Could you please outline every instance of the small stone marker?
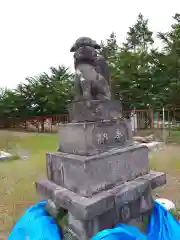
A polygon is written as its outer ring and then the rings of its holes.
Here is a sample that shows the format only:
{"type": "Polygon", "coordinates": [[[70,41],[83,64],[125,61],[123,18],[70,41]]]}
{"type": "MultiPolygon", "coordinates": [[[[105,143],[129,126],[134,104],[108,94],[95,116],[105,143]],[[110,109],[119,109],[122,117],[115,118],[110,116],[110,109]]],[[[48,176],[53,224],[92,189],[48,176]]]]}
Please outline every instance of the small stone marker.
{"type": "Polygon", "coordinates": [[[13,156],[9,153],[2,151],[0,151],[0,161],[7,160],[13,159],[12,158],[13,156]]]}

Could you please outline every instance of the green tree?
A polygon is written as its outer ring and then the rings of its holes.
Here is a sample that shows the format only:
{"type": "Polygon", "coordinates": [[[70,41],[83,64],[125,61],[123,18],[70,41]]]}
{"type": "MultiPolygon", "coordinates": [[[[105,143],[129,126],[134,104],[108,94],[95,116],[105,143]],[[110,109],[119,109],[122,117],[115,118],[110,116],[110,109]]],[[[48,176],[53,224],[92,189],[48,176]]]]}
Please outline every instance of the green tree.
{"type": "Polygon", "coordinates": [[[147,52],[149,47],[151,47],[154,42],[153,37],[152,39],[153,32],[149,30],[148,25],[148,19],[145,19],[143,15],[140,13],[138,16],[136,23],[131,27],[129,29],[129,33],[128,31],[127,36],[126,43],[124,44],[124,48],[128,50],[136,51],[140,51],[147,52]]]}
{"type": "MultiPolygon", "coordinates": [[[[30,77],[26,78],[26,83],[19,85],[18,91],[19,95],[24,97],[26,103],[28,103],[29,109],[29,113],[35,116],[42,116],[63,113],[65,113],[68,102],[71,101],[72,95],[72,83],[71,79],[72,75],[70,74],[68,69],[63,66],[59,66],[58,68],[51,67],[51,75],[43,73],[35,77],[30,77]]],[[[44,120],[42,117],[41,124],[41,128],[44,132],[44,120]]]]}
{"type": "Polygon", "coordinates": [[[162,42],[164,47],[162,53],[163,53],[163,57],[162,61],[164,68],[164,73],[166,80],[166,104],[170,106],[175,110],[176,107],[179,107],[180,97],[180,14],[176,13],[174,17],[172,18],[176,21],[175,22],[171,27],[170,31],[166,33],[161,33],[161,31],[158,35],[159,38],[162,42]]]}
{"type": "Polygon", "coordinates": [[[114,63],[115,69],[114,67],[113,85],[114,85],[113,89],[115,93],[116,98],[121,98],[125,108],[144,107],[149,107],[151,100],[151,95],[149,91],[151,88],[152,73],[151,68],[152,57],[150,53],[150,49],[154,41],[152,38],[152,32],[148,28],[148,20],[144,18],[142,14],[139,14],[137,21],[129,30],[126,41],[120,49],[116,53],[114,63]]]}
{"type": "Polygon", "coordinates": [[[0,115],[1,125],[5,127],[9,127],[16,124],[17,117],[19,117],[19,107],[18,109],[19,96],[17,96],[15,90],[11,90],[6,88],[0,90],[0,110],[1,108],[0,115]]]}
{"type": "Polygon", "coordinates": [[[12,117],[16,115],[17,110],[16,101],[16,96],[14,91],[6,88],[2,89],[1,87],[0,94],[0,110],[1,108],[0,115],[1,117],[5,117],[8,116],[8,117],[12,116],[12,117]]]}
{"type": "Polygon", "coordinates": [[[73,75],[70,71],[69,69],[62,65],[57,68],[52,67],[50,68],[51,72],[51,78],[50,76],[51,82],[51,87],[54,93],[49,96],[48,107],[52,112],[57,113],[66,113],[67,111],[67,105],[72,101],[73,97],[73,75]],[[58,107],[57,105],[58,102],[58,107]]]}
{"type": "Polygon", "coordinates": [[[116,36],[114,32],[112,32],[109,37],[109,38],[105,40],[107,41],[101,41],[100,47],[101,45],[101,50],[98,52],[103,55],[106,60],[110,63],[111,63],[115,56],[117,52],[118,48],[116,37],[116,36]]]}

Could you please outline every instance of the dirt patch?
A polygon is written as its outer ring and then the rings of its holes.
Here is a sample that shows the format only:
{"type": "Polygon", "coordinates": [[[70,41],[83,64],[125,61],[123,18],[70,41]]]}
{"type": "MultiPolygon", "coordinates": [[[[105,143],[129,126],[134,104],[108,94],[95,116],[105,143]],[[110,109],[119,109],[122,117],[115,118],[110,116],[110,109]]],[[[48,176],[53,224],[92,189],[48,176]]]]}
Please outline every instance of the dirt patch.
{"type": "Polygon", "coordinates": [[[170,176],[167,173],[167,181],[166,185],[154,191],[155,195],[153,195],[157,198],[166,198],[173,201],[175,204],[179,206],[180,204],[180,180],[178,178],[170,176]]]}
{"type": "Polygon", "coordinates": [[[7,239],[7,235],[3,234],[0,233],[0,240],[6,240],[7,239]]]}

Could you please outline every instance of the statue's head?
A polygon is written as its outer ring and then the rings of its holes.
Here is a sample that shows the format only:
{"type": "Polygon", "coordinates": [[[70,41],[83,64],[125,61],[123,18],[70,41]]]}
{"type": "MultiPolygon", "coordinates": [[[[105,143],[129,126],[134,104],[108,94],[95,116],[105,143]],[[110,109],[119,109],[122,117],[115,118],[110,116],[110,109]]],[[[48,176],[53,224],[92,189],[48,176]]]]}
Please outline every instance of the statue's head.
{"type": "Polygon", "coordinates": [[[97,58],[97,54],[96,50],[92,47],[88,46],[82,46],[84,47],[79,47],[74,54],[74,60],[75,68],[76,68],[78,64],[86,63],[89,64],[94,65],[97,58]]]}
{"type": "Polygon", "coordinates": [[[101,48],[99,44],[97,44],[97,42],[88,37],[82,37],[78,38],[72,47],[71,46],[70,52],[75,52],[81,47],[87,46],[91,47],[95,49],[99,49],[101,48]]]}
{"type": "Polygon", "coordinates": [[[76,68],[78,64],[86,63],[89,64],[94,65],[95,62],[97,58],[97,53],[96,49],[100,48],[100,46],[95,41],[90,38],[84,37],[80,37],[82,38],[77,39],[75,43],[72,47],[70,51],[72,52],[76,52],[74,54],[74,60],[75,68],[76,68]]]}
{"type": "Polygon", "coordinates": [[[96,60],[97,56],[97,52],[96,51],[93,47],[87,46],[82,46],[84,47],[79,47],[74,54],[74,59],[77,60],[85,61],[86,60],[92,60],[92,61],[96,60]]]}

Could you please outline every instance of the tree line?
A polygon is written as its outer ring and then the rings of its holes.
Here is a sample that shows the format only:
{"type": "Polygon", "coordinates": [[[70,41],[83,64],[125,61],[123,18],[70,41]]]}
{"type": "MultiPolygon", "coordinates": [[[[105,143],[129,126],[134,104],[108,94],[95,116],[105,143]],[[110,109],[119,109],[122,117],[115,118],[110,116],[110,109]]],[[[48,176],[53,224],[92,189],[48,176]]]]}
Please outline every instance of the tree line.
{"type": "MultiPolygon", "coordinates": [[[[115,33],[111,33],[109,38],[101,42],[102,48],[100,52],[105,57],[109,64],[111,73],[111,86],[113,97],[118,100],[122,101],[124,108],[150,108],[154,109],[161,108],[165,106],[174,109],[180,106],[180,14],[176,13],[173,17],[174,23],[168,32],[159,32],[155,37],[148,25],[148,20],[140,13],[134,25],[129,28],[126,39],[123,43],[119,44],[116,38],[115,33]],[[161,43],[161,48],[155,48],[154,44],[157,38],[161,43]]],[[[0,117],[16,117],[39,116],[66,113],[67,111],[66,107],[73,97],[73,74],[68,67],[61,65],[58,68],[50,67],[51,74],[43,73],[37,76],[27,77],[24,82],[19,84],[15,89],[0,89],[0,117]]]]}

